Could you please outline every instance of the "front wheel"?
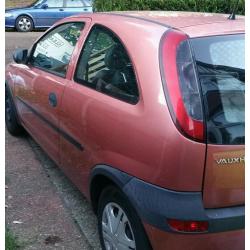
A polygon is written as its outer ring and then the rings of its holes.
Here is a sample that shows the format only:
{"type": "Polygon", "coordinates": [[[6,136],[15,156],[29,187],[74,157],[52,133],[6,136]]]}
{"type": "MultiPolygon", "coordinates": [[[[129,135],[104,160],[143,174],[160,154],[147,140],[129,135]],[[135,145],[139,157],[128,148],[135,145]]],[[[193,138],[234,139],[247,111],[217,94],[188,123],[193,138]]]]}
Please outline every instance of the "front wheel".
{"type": "Polygon", "coordinates": [[[151,248],[147,236],[140,220],[135,210],[130,203],[123,193],[118,189],[113,186],[109,186],[103,191],[99,200],[98,207],[98,226],[100,237],[101,245],[103,250],[150,250],[151,248]]]}
{"type": "Polygon", "coordinates": [[[22,32],[28,32],[32,31],[33,27],[33,21],[30,17],[26,16],[21,16],[17,18],[16,23],[16,27],[17,31],[22,32]]]}
{"type": "Polygon", "coordinates": [[[16,136],[23,134],[24,131],[22,126],[19,124],[17,115],[12,97],[7,87],[5,87],[5,121],[7,129],[11,135],[16,136]]]}

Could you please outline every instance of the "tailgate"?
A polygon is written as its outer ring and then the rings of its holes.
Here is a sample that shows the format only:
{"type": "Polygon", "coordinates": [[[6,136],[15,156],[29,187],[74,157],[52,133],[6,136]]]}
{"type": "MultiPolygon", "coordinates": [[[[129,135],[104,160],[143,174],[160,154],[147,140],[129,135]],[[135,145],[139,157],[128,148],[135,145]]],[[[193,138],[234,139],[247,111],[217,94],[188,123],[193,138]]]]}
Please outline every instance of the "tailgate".
{"type": "Polygon", "coordinates": [[[245,38],[244,34],[237,34],[233,35],[226,35],[196,38],[191,39],[195,60],[203,98],[204,110],[206,125],[207,147],[207,155],[205,165],[203,188],[203,198],[205,207],[210,208],[224,207],[240,205],[244,204],[244,173],[245,156],[244,155],[245,133],[245,38]]]}
{"type": "Polygon", "coordinates": [[[204,206],[207,208],[224,207],[231,206],[240,205],[244,204],[244,190],[245,184],[244,180],[245,166],[245,159],[244,146],[231,146],[211,145],[207,145],[207,156],[205,174],[203,192],[203,196],[204,206]]]}

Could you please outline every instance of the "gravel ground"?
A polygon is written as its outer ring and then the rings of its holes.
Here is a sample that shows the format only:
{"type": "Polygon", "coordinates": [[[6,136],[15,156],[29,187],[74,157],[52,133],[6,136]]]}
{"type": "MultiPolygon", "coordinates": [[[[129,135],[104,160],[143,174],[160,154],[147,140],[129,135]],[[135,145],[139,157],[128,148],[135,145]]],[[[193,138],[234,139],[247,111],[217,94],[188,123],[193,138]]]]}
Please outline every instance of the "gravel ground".
{"type": "MultiPolygon", "coordinates": [[[[94,249],[100,249],[97,227],[96,217],[93,213],[90,205],[85,198],[66,177],[62,172],[48,157],[29,135],[16,138],[12,136],[6,130],[6,224],[18,238],[22,249],[63,249],[67,250],[94,249]]],[[[6,32],[6,64],[12,61],[12,53],[15,48],[29,48],[34,41],[43,33],[39,32],[23,33],[10,32],[6,32]]]]}

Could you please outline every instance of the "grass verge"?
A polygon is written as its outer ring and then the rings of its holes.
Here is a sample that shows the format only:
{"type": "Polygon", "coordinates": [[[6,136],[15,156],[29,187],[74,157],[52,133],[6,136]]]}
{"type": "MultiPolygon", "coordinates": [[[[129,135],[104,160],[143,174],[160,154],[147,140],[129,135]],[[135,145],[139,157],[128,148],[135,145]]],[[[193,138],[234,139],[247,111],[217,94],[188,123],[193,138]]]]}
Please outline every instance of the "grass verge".
{"type": "Polygon", "coordinates": [[[6,229],[5,236],[5,250],[14,250],[19,249],[19,245],[18,244],[17,239],[12,233],[9,229],[6,229]]]}

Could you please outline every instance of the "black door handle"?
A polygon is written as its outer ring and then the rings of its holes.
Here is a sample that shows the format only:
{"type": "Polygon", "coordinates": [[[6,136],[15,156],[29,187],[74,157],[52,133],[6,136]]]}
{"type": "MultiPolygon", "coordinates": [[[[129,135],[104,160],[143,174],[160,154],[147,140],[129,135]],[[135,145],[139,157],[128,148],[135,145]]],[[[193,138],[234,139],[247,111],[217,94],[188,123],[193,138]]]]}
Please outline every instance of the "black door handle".
{"type": "Polygon", "coordinates": [[[64,11],[64,9],[60,8],[59,11],[64,11]]]}
{"type": "Polygon", "coordinates": [[[48,97],[49,103],[52,107],[56,107],[57,105],[57,98],[55,93],[49,93],[49,99],[48,97]]]}

